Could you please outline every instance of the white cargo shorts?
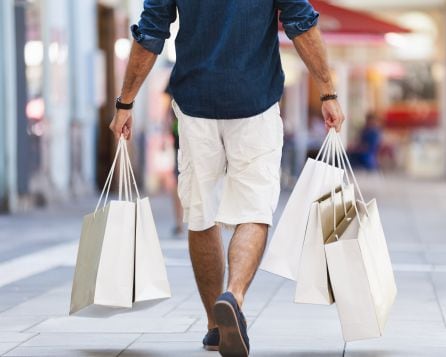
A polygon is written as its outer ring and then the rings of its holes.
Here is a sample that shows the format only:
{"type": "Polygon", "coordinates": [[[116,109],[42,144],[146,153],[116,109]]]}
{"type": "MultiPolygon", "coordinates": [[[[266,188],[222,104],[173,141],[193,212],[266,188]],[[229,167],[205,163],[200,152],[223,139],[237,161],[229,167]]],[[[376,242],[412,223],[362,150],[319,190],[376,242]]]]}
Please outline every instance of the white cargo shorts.
{"type": "Polygon", "coordinates": [[[191,231],[201,231],[209,228],[216,224],[231,228],[242,223],[262,223],[272,226],[272,216],[277,206],[280,190],[280,166],[283,142],[283,125],[278,102],[264,112],[249,118],[235,119],[212,119],[192,117],[183,113],[174,100],[171,104],[178,119],[179,142],[178,159],[178,193],[183,209],[183,220],[191,231]]]}

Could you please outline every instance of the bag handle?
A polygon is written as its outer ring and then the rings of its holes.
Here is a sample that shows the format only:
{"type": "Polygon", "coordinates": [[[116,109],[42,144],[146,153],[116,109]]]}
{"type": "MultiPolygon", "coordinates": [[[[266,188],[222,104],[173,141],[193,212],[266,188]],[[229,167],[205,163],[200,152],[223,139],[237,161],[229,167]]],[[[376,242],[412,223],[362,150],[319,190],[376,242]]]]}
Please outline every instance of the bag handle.
{"type": "Polygon", "coordinates": [[[119,200],[123,200],[123,193],[126,201],[132,201],[131,176],[139,199],[139,193],[136,185],[136,181],[133,172],[127,148],[126,141],[122,135],[119,140],[115,156],[102,191],[96,206],[94,213],[97,213],[102,201],[103,203],[102,209],[104,209],[107,203],[116,166],[119,156],[119,175],[118,194],[119,200]]]}
{"type": "Polygon", "coordinates": [[[347,154],[343,144],[338,134],[336,137],[337,147],[339,149],[337,149],[340,153],[341,161],[345,171],[347,179],[348,179],[349,172],[351,176],[355,187],[358,193],[360,198],[360,202],[364,204],[365,210],[368,217],[368,213],[367,206],[358,183],[347,154]]]}
{"type": "MultiPolygon", "coordinates": [[[[345,177],[350,185],[349,174],[351,174],[353,182],[354,189],[358,191],[360,198],[359,202],[363,203],[367,217],[369,215],[367,207],[352,168],[346,152],[342,142],[339,136],[340,135],[336,135],[336,149],[339,162],[341,167],[345,173],[345,177]]],[[[356,200],[353,201],[353,206],[355,210],[359,225],[363,228],[363,223],[361,220],[356,200]]],[[[337,234],[335,235],[336,240],[340,240],[337,234]]]]}
{"type": "Polygon", "coordinates": [[[132,180],[133,184],[138,199],[140,199],[140,194],[137,185],[130,158],[127,145],[125,142],[123,145],[126,160],[126,168],[128,177],[128,181],[130,193],[130,195],[132,191],[131,186],[131,182],[132,180]]]}
{"type": "Polygon", "coordinates": [[[104,208],[107,201],[110,189],[114,171],[115,171],[115,168],[117,160],[122,148],[119,141],[117,148],[114,158],[105,183],[102,191],[96,206],[94,213],[96,213],[101,203],[101,202],[105,192],[106,193],[104,201],[104,205],[103,208],[104,208]]]}
{"type": "MultiPolygon", "coordinates": [[[[324,163],[328,166],[337,167],[339,166],[339,160],[337,165],[336,161],[338,156],[336,152],[336,142],[337,134],[334,128],[330,128],[330,129],[324,141],[316,159],[318,160],[320,156],[321,157],[320,161],[324,163]]],[[[336,207],[335,203],[336,187],[334,179],[332,177],[331,196],[333,212],[334,219],[333,220],[333,231],[335,231],[337,227],[336,207]]],[[[345,194],[344,190],[343,177],[345,175],[345,169],[343,173],[339,172],[341,184],[340,186],[341,190],[341,197],[345,215],[347,215],[347,209],[345,199],[345,194]]],[[[327,176],[328,167],[326,167],[322,181],[325,182],[326,174],[327,176]]]]}
{"type": "MultiPolygon", "coordinates": [[[[332,164],[335,167],[339,167],[343,172],[339,172],[340,178],[340,183],[341,197],[342,203],[344,210],[344,216],[347,216],[347,209],[345,197],[344,184],[344,177],[346,177],[346,173],[344,168],[340,164],[338,152],[337,147],[337,140],[338,135],[333,127],[331,129],[333,137],[333,141],[331,144],[331,148],[330,152],[331,156],[332,164]]],[[[337,218],[336,209],[335,194],[336,194],[335,190],[335,186],[333,183],[332,188],[331,195],[333,211],[333,232],[335,232],[337,228],[337,218]]],[[[334,179],[333,182],[334,184],[334,179]]]]}

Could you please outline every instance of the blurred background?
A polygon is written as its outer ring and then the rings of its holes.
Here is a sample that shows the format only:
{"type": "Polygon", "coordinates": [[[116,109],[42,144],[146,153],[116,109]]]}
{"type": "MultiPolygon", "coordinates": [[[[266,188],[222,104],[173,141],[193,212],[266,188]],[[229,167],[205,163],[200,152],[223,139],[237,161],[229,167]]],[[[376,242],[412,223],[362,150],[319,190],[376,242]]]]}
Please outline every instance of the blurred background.
{"type": "MultiPolygon", "coordinates": [[[[174,40],[178,23],[171,25],[172,35],[136,99],[134,111],[134,139],[128,144],[140,189],[149,195],[174,297],[151,308],[106,319],[85,319],[68,316],[72,280],[83,216],[93,210],[115,153],[115,142],[108,127],[114,113],[114,99],[119,95],[131,45],[129,25],[138,21],[144,0],[0,0],[0,356],[208,356],[200,347],[206,324],[189,259],[185,227],[176,191],[176,170],[177,128],[166,87],[175,59],[174,40]]],[[[292,304],[296,283],[259,270],[246,298],[245,309],[255,356],[363,357],[368,356],[446,356],[446,72],[446,0],[316,0],[310,1],[320,13],[320,26],[328,48],[330,64],[340,101],[347,117],[342,134],[366,199],[377,198],[399,291],[384,338],[345,345],[334,305],[327,307],[292,304]]],[[[285,92],[280,104],[285,130],[281,176],[282,190],[274,220],[279,219],[306,158],[316,154],[325,135],[318,91],[290,42],[279,27],[282,62],[286,77],[285,92]]],[[[225,230],[222,235],[227,246],[231,232],[225,230]]]]}
{"type": "MultiPolygon", "coordinates": [[[[107,127],[114,113],[114,99],[119,94],[131,44],[128,26],[137,21],[142,8],[143,0],[1,0],[0,7],[0,210],[4,212],[20,211],[89,195],[102,187],[114,153],[114,141],[107,127]]],[[[442,0],[343,0],[325,1],[315,0],[311,2],[320,13],[320,25],[328,46],[330,63],[340,99],[348,118],[343,134],[355,163],[370,171],[390,173],[412,178],[443,180],[446,174],[446,107],[443,99],[446,84],[445,63],[445,33],[446,3],[442,0]]],[[[132,149],[139,182],[150,194],[171,191],[175,185],[175,133],[172,127],[169,98],[165,91],[170,72],[175,61],[174,39],[178,23],[172,25],[172,35],[136,100],[135,116],[135,132],[132,149]]],[[[286,78],[286,88],[281,104],[285,130],[282,181],[284,189],[292,187],[307,156],[315,154],[324,135],[321,118],[319,96],[313,82],[290,42],[280,29],[281,55],[286,78]]]]}

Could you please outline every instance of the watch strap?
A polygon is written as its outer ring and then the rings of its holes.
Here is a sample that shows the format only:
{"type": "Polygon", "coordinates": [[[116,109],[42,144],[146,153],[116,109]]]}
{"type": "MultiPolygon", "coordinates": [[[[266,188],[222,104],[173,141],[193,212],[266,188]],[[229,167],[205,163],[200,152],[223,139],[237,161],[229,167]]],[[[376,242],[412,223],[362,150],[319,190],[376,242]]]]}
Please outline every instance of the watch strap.
{"type": "Polygon", "coordinates": [[[330,100],[334,100],[338,98],[338,96],[336,92],[332,93],[326,94],[320,96],[321,103],[322,102],[330,100]]]}
{"type": "Polygon", "coordinates": [[[121,97],[117,97],[115,103],[116,109],[120,109],[129,110],[133,108],[134,101],[130,103],[122,103],[121,101],[121,97]]]}

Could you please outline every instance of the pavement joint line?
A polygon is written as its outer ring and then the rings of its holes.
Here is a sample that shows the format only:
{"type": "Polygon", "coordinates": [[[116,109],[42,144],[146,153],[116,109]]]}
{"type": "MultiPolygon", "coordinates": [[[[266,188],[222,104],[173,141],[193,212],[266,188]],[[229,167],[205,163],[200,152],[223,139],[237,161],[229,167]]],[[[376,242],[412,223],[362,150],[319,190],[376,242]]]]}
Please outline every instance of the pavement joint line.
{"type": "Polygon", "coordinates": [[[2,355],[2,356],[6,356],[9,352],[11,352],[17,348],[21,347],[23,344],[40,335],[40,333],[34,333],[33,335],[24,340],[20,342],[16,345],[10,349],[6,350],[2,355]]]}
{"type": "MultiPolygon", "coordinates": [[[[50,316],[45,316],[47,317],[42,317],[39,321],[35,323],[20,331],[22,333],[23,333],[35,327],[44,322],[50,318],[52,317],[50,316]]],[[[36,332],[39,334],[40,334],[40,332],[36,332]]]]}
{"type": "Polygon", "coordinates": [[[117,357],[121,356],[122,354],[123,353],[128,350],[131,346],[132,345],[139,339],[144,335],[144,333],[140,333],[139,336],[138,336],[120,351],[116,356],[117,357]]]}
{"type": "Polygon", "coordinates": [[[190,323],[189,327],[183,332],[186,333],[190,332],[191,328],[201,320],[201,318],[197,317],[196,317],[194,322],[191,325],[190,323]]]}
{"type": "Polygon", "coordinates": [[[434,281],[433,280],[432,273],[430,273],[429,276],[430,276],[430,280],[432,284],[435,297],[437,304],[441,314],[442,320],[444,327],[446,327],[446,313],[444,310],[440,301],[439,295],[434,281]]]}

